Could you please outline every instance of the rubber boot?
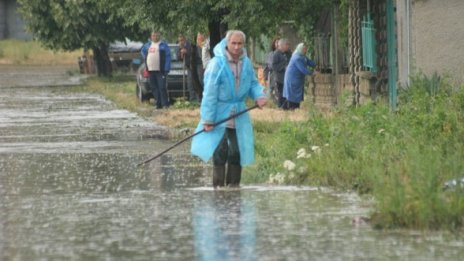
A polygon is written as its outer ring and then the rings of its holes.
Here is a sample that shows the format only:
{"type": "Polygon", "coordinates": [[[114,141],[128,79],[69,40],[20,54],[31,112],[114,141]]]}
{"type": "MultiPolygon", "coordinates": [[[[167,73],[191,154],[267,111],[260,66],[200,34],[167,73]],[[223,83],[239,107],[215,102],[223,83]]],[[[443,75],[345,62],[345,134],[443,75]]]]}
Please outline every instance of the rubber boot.
{"type": "Polygon", "coordinates": [[[224,186],[225,174],[225,165],[216,165],[214,166],[213,167],[213,186],[214,188],[218,187],[222,187],[224,186]]]}
{"type": "Polygon", "coordinates": [[[240,186],[241,174],[242,168],[240,165],[236,165],[230,164],[228,166],[226,181],[226,185],[230,187],[238,187],[240,186]]]}

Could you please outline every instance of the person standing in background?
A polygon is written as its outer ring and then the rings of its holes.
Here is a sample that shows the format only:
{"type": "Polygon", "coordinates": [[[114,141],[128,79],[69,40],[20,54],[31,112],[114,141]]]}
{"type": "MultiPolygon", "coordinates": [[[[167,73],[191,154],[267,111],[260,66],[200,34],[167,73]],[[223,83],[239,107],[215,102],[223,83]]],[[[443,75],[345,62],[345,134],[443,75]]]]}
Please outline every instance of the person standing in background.
{"type": "Polygon", "coordinates": [[[156,101],[155,105],[157,109],[165,108],[169,107],[169,103],[167,91],[166,86],[166,77],[170,70],[171,66],[171,56],[169,46],[163,41],[161,39],[160,33],[154,30],[151,34],[151,40],[143,45],[141,49],[141,54],[145,62],[147,68],[149,72],[149,84],[156,101]]]}
{"type": "Polygon", "coordinates": [[[285,72],[284,87],[283,95],[286,100],[285,104],[283,108],[286,110],[293,110],[299,108],[301,102],[304,98],[304,91],[305,75],[311,75],[312,71],[307,68],[310,67],[315,67],[316,63],[305,56],[307,52],[307,46],[303,43],[297,44],[297,46],[290,60],[287,71],[285,72]]]}
{"type": "Polygon", "coordinates": [[[195,91],[193,90],[192,81],[192,68],[191,64],[192,60],[192,44],[188,41],[184,35],[180,34],[178,37],[179,50],[177,55],[183,61],[185,68],[187,72],[187,87],[189,94],[189,101],[198,101],[198,98],[195,91]]]}
{"type": "Polygon", "coordinates": [[[279,37],[277,37],[273,39],[270,45],[270,51],[266,56],[266,62],[264,68],[264,76],[266,80],[267,88],[268,86],[271,90],[271,92],[273,87],[274,89],[274,85],[272,77],[272,61],[274,53],[278,46],[279,37]]]}
{"type": "Polygon", "coordinates": [[[206,38],[203,44],[202,49],[201,55],[202,59],[202,62],[204,70],[206,70],[207,65],[210,60],[211,60],[210,43],[209,37],[207,38],[206,38]]]}
{"type": "Polygon", "coordinates": [[[193,54],[192,69],[195,69],[198,88],[195,88],[197,92],[197,96],[199,97],[199,100],[201,103],[204,82],[203,84],[204,70],[202,56],[202,50],[205,43],[205,38],[203,34],[201,33],[197,33],[196,44],[193,54]]]}
{"type": "Polygon", "coordinates": [[[278,47],[273,56],[272,63],[272,68],[274,79],[275,84],[277,88],[278,104],[279,109],[284,105],[285,101],[283,94],[284,79],[287,66],[289,62],[289,58],[287,53],[290,47],[287,39],[283,38],[278,41],[278,47]]]}

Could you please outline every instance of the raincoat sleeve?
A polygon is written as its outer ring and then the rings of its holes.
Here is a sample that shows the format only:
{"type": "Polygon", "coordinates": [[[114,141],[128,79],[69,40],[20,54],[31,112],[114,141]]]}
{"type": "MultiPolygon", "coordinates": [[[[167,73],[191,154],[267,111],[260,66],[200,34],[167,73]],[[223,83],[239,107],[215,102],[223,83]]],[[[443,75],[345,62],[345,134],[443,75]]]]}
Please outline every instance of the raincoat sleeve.
{"type": "Polygon", "coordinates": [[[221,64],[217,58],[210,59],[210,61],[205,72],[204,77],[204,88],[202,101],[200,109],[201,123],[204,124],[213,124],[216,120],[217,107],[218,97],[218,89],[220,78],[221,64]]]}

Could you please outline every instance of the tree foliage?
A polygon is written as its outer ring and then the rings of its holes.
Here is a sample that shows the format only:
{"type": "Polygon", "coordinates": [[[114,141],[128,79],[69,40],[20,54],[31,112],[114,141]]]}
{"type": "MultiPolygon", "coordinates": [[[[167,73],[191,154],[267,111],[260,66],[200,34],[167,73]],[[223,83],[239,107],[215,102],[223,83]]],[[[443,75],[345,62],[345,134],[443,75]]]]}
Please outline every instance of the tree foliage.
{"type": "Polygon", "coordinates": [[[319,17],[320,12],[333,4],[333,0],[185,0],[181,1],[163,0],[140,0],[136,2],[129,0],[48,0],[36,1],[18,0],[21,12],[26,22],[28,28],[38,40],[46,46],[54,49],[73,50],[80,48],[93,49],[97,62],[97,67],[102,74],[110,74],[107,50],[109,43],[127,38],[134,40],[144,40],[148,38],[150,30],[157,30],[161,32],[170,40],[174,40],[177,34],[182,33],[192,40],[196,32],[205,32],[210,34],[212,46],[219,41],[227,28],[234,28],[242,30],[249,36],[256,37],[263,35],[274,36],[283,22],[290,21],[294,24],[299,33],[300,38],[309,39],[315,22],[319,17]]]}
{"type": "Polygon", "coordinates": [[[116,6],[108,6],[103,3],[107,1],[91,0],[49,0],[35,1],[19,0],[19,10],[23,16],[29,31],[33,33],[34,38],[38,40],[51,49],[74,50],[81,48],[93,50],[97,63],[97,67],[99,74],[108,75],[112,72],[107,52],[109,43],[118,40],[122,40],[136,33],[138,27],[135,25],[131,27],[126,23],[124,17],[120,16],[116,9],[116,6]]]}
{"type": "Polygon", "coordinates": [[[125,0],[125,4],[123,8],[130,17],[128,21],[132,23],[138,22],[145,30],[155,29],[160,30],[169,36],[178,33],[183,33],[192,38],[197,31],[206,32],[211,31],[211,24],[215,22],[228,28],[234,28],[242,30],[248,35],[256,37],[262,35],[273,35],[277,32],[279,25],[286,21],[291,21],[296,25],[296,29],[301,33],[300,38],[309,39],[315,22],[319,17],[319,14],[322,10],[332,6],[333,0],[288,0],[284,1],[278,0],[186,0],[182,1],[160,0],[156,1],[140,0],[136,6],[130,0],[125,0]]]}

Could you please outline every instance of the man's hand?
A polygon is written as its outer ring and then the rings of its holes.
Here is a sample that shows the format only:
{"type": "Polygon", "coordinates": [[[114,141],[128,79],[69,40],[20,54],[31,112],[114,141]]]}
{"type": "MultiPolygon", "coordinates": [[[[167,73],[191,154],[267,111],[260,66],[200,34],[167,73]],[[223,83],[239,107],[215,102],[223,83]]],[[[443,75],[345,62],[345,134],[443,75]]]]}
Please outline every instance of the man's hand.
{"type": "Polygon", "coordinates": [[[267,98],[265,97],[261,97],[257,99],[256,102],[256,103],[259,107],[261,109],[265,106],[267,102],[267,98]]]}
{"type": "Polygon", "coordinates": [[[204,124],[204,131],[207,132],[211,131],[214,127],[212,124],[204,124]]]}
{"type": "Polygon", "coordinates": [[[184,58],[187,53],[187,49],[186,48],[182,48],[180,51],[181,57],[183,60],[184,58]]]}

